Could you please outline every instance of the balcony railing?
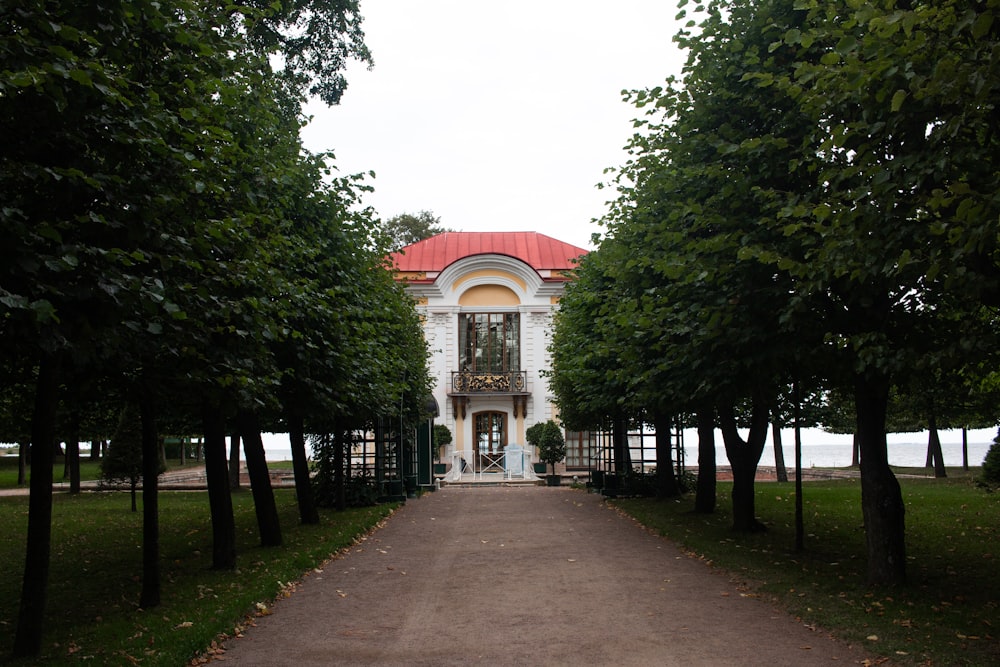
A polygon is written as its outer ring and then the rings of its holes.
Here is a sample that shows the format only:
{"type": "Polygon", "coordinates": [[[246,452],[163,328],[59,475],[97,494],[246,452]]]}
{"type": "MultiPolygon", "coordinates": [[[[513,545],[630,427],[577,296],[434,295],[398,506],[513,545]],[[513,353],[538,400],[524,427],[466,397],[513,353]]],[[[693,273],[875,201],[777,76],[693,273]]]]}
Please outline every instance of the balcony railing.
{"type": "Polygon", "coordinates": [[[452,394],[523,393],[527,393],[527,371],[486,372],[466,371],[452,372],[452,394]]]}

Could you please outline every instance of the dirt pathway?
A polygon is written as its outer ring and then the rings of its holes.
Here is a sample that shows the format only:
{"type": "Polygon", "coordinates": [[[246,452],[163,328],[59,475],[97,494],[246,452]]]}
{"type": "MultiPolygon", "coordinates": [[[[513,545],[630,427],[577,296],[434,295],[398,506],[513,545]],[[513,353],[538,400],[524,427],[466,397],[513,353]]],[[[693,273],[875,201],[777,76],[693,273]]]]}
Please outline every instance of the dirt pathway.
{"type": "Polygon", "coordinates": [[[563,488],[527,487],[448,488],[407,503],[378,531],[320,572],[312,572],[292,596],[280,602],[240,638],[229,641],[219,660],[238,665],[454,665],[476,663],[510,665],[561,665],[802,666],[861,663],[865,654],[806,627],[761,599],[745,597],[728,578],[680,552],[675,546],[608,508],[599,496],[563,488]]]}

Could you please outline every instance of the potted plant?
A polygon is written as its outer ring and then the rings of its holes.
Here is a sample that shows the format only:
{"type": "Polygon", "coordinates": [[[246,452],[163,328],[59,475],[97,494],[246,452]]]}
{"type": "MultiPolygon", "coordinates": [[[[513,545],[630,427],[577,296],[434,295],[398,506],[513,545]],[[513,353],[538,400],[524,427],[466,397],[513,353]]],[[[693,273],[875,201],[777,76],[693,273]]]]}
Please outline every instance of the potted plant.
{"type": "Polygon", "coordinates": [[[555,473],[555,464],[561,462],[566,456],[566,444],[560,427],[551,419],[544,422],[539,422],[528,428],[525,434],[527,442],[538,449],[539,457],[542,461],[552,467],[552,473],[546,476],[546,483],[550,486],[558,486],[561,482],[561,477],[555,473]]]}
{"type": "Polygon", "coordinates": [[[452,434],[449,428],[443,424],[434,424],[432,431],[432,446],[434,461],[434,475],[444,475],[446,471],[446,463],[440,462],[440,456],[441,448],[452,442],[452,434]]]}

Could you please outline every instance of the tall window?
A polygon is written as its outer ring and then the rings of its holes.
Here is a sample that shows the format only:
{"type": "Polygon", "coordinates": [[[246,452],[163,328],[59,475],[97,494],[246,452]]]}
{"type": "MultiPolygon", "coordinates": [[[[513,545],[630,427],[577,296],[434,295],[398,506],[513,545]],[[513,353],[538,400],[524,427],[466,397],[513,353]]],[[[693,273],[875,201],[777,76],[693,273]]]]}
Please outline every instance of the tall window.
{"type": "Polygon", "coordinates": [[[459,315],[459,345],[460,353],[459,366],[461,371],[498,372],[520,370],[519,343],[519,313],[464,313],[459,315]]]}
{"type": "Polygon", "coordinates": [[[481,412],[474,415],[476,449],[479,454],[495,454],[501,452],[506,445],[506,414],[501,412],[481,412]]]}
{"type": "Polygon", "coordinates": [[[567,448],[565,461],[567,468],[588,468],[592,463],[592,459],[597,452],[598,447],[597,440],[597,433],[588,431],[567,431],[565,436],[567,448]]]}

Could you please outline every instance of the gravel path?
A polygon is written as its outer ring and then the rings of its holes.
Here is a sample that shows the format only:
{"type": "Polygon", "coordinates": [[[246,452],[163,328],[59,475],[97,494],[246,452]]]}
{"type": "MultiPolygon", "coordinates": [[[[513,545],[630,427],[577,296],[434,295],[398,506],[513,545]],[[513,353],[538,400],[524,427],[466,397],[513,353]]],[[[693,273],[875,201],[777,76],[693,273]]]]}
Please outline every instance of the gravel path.
{"type": "Polygon", "coordinates": [[[796,666],[861,664],[865,653],[807,627],[760,598],[747,597],[728,577],[689,557],[670,542],[653,535],[604,504],[600,496],[564,488],[528,487],[446,488],[407,503],[367,539],[304,580],[293,595],[279,602],[240,637],[229,641],[216,660],[238,665],[463,665],[471,663],[522,665],[796,666]]]}

